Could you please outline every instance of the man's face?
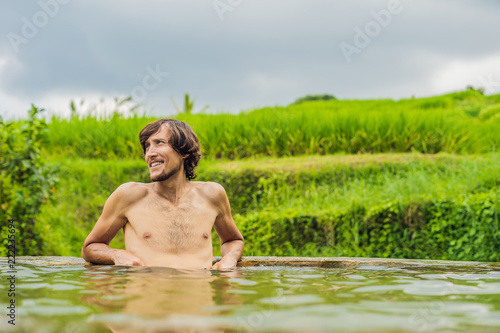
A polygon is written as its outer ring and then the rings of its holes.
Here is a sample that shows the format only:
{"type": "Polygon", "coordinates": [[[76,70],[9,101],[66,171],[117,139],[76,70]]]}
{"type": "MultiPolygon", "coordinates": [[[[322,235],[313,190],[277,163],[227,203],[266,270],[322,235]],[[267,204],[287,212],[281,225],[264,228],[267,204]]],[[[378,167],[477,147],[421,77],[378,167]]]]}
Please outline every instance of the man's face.
{"type": "Polygon", "coordinates": [[[145,159],[149,169],[151,181],[155,182],[167,180],[181,170],[183,166],[184,160],[169,144],[170,130],[164,125],[162,125],[159,131],[148,138],[145,143],[145,159]]]}

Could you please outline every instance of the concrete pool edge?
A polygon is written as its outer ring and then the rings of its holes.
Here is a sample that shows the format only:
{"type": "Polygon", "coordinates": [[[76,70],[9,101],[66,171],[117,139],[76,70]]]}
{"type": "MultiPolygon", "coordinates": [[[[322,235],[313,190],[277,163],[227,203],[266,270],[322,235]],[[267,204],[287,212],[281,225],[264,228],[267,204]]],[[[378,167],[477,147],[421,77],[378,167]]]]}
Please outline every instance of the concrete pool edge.
{"type": "MultiPolygon", "coordinates": [[[[339,257],[287,257],[265,256],[245,256],[238,263],[238,267],[273,266],[308,267],[350,268],[361,266],[415,267],[439,267],[443,266],[466,267],[481,267],[496,268],[500,269],[500,263],[485,262],[463,261],[432,260],[422,259],[402,259],[380,258],[339,257]]],[[[46,266],[75,265],[91,265],[80,257],[58,256],[22,256],[16,257],[15,264],[32,264],[46,266]]],[[[0,263],[8,265],[8,258],[4,257],[0,257],[0,263]]],[[[221,257],[214,257],[214,262],[218,261],[221,257]]]]}

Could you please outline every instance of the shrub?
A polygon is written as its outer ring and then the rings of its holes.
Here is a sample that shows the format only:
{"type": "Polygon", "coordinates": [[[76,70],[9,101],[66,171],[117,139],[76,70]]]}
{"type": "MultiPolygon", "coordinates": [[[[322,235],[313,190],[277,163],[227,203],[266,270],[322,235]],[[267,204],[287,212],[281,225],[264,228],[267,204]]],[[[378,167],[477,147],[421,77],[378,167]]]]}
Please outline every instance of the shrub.
{"type": "MultiPolygon", "coordinates": [[[[21,255],[39,255],[43,253],[43,245],[36,224],[42,204],[49,200],[57,180],[57,167],[45,162],[41,149],[47,127],[45,121],[37,118],[37,114],[42,111],[32,105],[27,121],[20,123],[5,123],[0,119],[0,153],[2,157],[0,161],[1,170],[0,175],[0,218],[2,225],[10,219],[14,219],[17,233],[16,237],[17,253],[21,255]]],[[[1,232],[2,239],[6,241],[7,230],[4,225],[1,232]]],[[[7,247],[2,247],[0,254],[4,255],[7,247]]]]}

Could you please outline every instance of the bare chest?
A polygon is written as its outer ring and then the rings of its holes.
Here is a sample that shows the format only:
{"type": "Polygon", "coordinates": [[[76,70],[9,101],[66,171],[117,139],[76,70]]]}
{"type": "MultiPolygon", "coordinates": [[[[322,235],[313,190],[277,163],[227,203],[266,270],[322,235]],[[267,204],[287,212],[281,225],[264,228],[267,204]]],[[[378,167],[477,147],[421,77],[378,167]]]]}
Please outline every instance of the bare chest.
{"type": "MultiPolygon", "coordinates": [[[[217,216],[216,210],[207,203],[195,197],[191,201],[175,205],[156,198],[146,198],[139,204],[131,208],[127,213],[127,218],[134,235],[138,241],[145,242],[158,250],[173,252],[183,251],[205,245],[211,238],[211,231],[217,216]]],[[[128,231],[126,230],[126,238],[131,238],[127,236],[128,231]]]]}

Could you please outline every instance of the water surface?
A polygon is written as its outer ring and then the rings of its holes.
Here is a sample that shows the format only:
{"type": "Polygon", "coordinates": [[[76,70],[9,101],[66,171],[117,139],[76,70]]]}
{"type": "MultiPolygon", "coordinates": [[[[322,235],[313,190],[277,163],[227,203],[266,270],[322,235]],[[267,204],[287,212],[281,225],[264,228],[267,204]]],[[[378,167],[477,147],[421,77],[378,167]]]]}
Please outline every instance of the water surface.
{"type": "MultiPolygon", "coordinates": [[[[493,267],[407,267],[361,266],[351,269],[298,267],[247,267],[225,272],[177,270],[166,268],[148,268],[105,266],[49,266],[21,264],[16,267],[16,326],[9,325],[4,314],[0,327],[0,331],[33,332],[166,332],[170,331],[209,332],[398,332],[500,332],[500,271],[493,267]]],[[[0,302],[4,310],[10,299],[5,291],[1,293],[0,302]]],[[[2,276],[6,276],[7,268],[2,268],[2,276]]]]}

